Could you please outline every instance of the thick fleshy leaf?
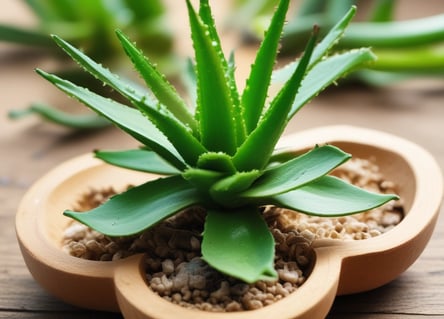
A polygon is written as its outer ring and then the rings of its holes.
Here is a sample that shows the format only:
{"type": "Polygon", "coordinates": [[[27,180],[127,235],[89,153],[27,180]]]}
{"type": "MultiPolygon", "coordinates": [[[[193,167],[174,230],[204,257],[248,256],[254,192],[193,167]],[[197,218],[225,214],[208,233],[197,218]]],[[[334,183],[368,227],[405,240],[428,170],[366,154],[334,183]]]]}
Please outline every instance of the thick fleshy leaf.
{"type": "Polygon", "coordinates": [[[328,20],[333,22],[332,23],[339,20],[346,14],[346,12],[358,1],[354,0],[344,0],[338,1],[332,0],[334,1],[326,1],[326,4],[324,14],[326,14],[328,20]]]}
{"type": "Polygon", "coordinates": [[[235,84],[236,82],[235,72],[236,68],[234,51],[231,51],[228,62],[228,67],[227,72],[230,83],[230,87],[233,104],[233,112],[236,128],[236,142],[239,147],[245,140],[247,136],[246,124],[244,120],[243,112],[243,108],[241,105],[239,93],[235,84]]]}
{"type": "Polygon", "coordinates": [[[52,35],[53,38],[57,45],[61,48],[75,61],[93,76],[114,89],[130,101],[141,101],[151,105],[154,107],[157,105],[147,93],[147,92],[124,80],[87,56],[82,52],[56,35],[52,35]]]}
{"type": "Polygon", "coordinates": [[[368,49],[358,49],[335,55],[320,62],[313,67],[302,82],[298,95],[293,104],[289,113],[288,117],[289,121],[300,109],[332,83],[334,83],[343,76],[360,67],[362,67],[376,60],[376,56],[368,49]]]}
{"type": "Polygon", "coordinates": [[[272,101],[269,108],[258,125],[239,148],[233,158],[234,163],[238,171],[248,171],[256,169],[262,170],[267,164],[275,146],[286,126],[288,119],[288,113],[289,113],[307,69],[316,41],[318,29],[314,27],[314,32],[307,45],[304,53],[296,69],[291,77],[285,84],[272,101]]]}
{"type": "MultiPolygon", "coordinates": [[[[346,36],[341,41],[340,47],[348,49],[363,47],[394,49],[402,48],[427,46],[437,44],[442,41],[444,33],[443,14],[438,14],[422,18],[399,21],[384,20],[390,18],[391,12],[390,1],[378,1],[385,4],[379,7],[384,14],[377,13],[378,16],[372,15],[375,13],[369,12],[367,21],[351,23],[346,32],[346,36]],[[376,17],[382,21],[375,22],[373,19],[376,17]]],[[[307,38],[308,28],[305,26],[317,23],[322,27],[328,27],[334,22],[325,18],[327,13],[324,9],[323,13],[308,15],[291,20],[284,29],[284,33],[282,41],[283,46],[282,51],[286,54],[294,52],[300,48],[298,40],[307,38]]],[[[402,55],[402,49],[399,54],[402,55]]]]}
{"type": "Polygon", "coordinates": [[[69,1],[65,1],[53,0],[54,2],[63,3],[69,3],[69,5],[64,8],[67,14],[71,14],[73,20],[85,19],[88,21],[95,21],[95,27],[98,28],[105,26],[103,25],[111,24],[115,18],[112,14],[110,18],[109,4],[108,6],[105,2],[99,1],[83,0],[69,1]]]}
{"type": "MultiPolygon", "coordinates": [[[[341,38],[344,33],[346,28],[355,14],[356,8],[352,7],[344,17],[344,18],[335,25],[314,50],[311,62],[310,71],[302,83],[296,100],[289,115],[290,120],[300,108],[308,103],[313,98],[318,95],[321,91],[348,73],[359,67],[362,67],[376,60],[376,58],[369,49],[365,49],[353,50],[321,60],[322,57],[326,55],[329,49],[341,38]]],[[[286,83],[297,66],[298,60],[284,67],[273,72],[272,78],[274,83],[286,83]]]]}
{"type": "Polygon", "coordinates": [[[244,112],[243,116],[246,125],[247,133],[252,132],[256,127],[264,108],[273,69],[277,53],[278,46],[285,20],[285,16],[289,5],[289,0],[284,0],[279,2],[278,7],[271,21],[270,26],[260,47],[257,53],[255,61],[248,76],[246,85],[242,95],[241,102],[244,112]]]}
{"type": "Polygon", "coordinates": [[[325,4],[325,0],[302,0],[299,5],[298,9],[295,14],[296,18],[300,18],[304,16],[313,14],[320,13],[323,11],[325,4]]]}
{"type": "Polygon", "coordinates": [[[51,40],[49,36],[40,32],[12,26],[4,25],[0,25],[0,41],[27,45],[44,47],[51,48],[51,40]]]}
{"type": "Polygon", "coordinates": [[[255,170],[245,172],[238,172],[234,174],[219,180],[213,185],[209,191],[211,196],[215,202],[224,207],[238,207],[246,205],[247,200],[236,195],[244,191],[250,187],[256,179],[257,180],[261,175],[263,171],[255,170]]]}
{"type": "Polygon", "coordinates": [[[357,22],[348,28],[345,36],[342,42],[343,45],[349,47],[356,47],[365,46],[369,44],[374,48],[405,48],[415,46],[423,46],[441,43],[444,36],[444,13],[432,15],[421,18],[399,21],[380,22],[376,23],[372,22],[357,22]]]}
{"type": "Polygon", "coordinates": [[[147,172],[158,174],[171,175],[178,174],[181,172],[170,165],[156,153],[152,151],[143,149],[132,149],[134,150],[116,151],[106,151],[102,150],[94,152],[95,156],[96,157],[112,165],[138,171],[147,172]]]}
{"type": "Polygon", "coordinates": [[[385,22],[392,21],[393,19],[396,5],[396,1],[394,0],[377,0],[379,1],[375,1],[375,3],[371,13],[369,21],[374,22],[385,22]]]}
{"type": "Polygon", "coordinates": [[[358,212],[366,211],[379,206],[391,200],[399,198],[395,195],[391,194],[379,194],[370,192],[354,186],[338,178],[330,176],[325,176],[297,189],[292,191],[265,199],[263,200],[268,204],[273,204],[280,207],[284,207],[311,215],[322,216],[340,216],[347,215],[358,212]]]}
{"type": "Polygon", "coordinates": [[[135,102],[134,104],[142,113],[146,115],[153,124],[165,135],[189,166],[195,166],[199,157],[207,151],[205,148],[190,130],[187,126],[180,122],[167,110],[159,106],[159,108],[152,108],[148,107],[143,103],[135,102]]]}
{"type": "MultiPolygon", "coordinates": [[[[152,101],[147,103],[145,98],[135,91],[129,90],[129,94],[125,93],[128,99],[143,113],[148,116],[151,121],[169,140],[189,165],[195,165],[199,156],[206,151],[197,138],[196,125],[193,118],[187,109],[185,104],[170,83],[147,61],[143,55],[121,32],[117,32],[118,37],[127,53],[131,58],[133,62],[155,94],[161,104],[152,101]],[[183,123],[178,120],[183,120],[183,123]]],[[[101,71],[102,76],[108,77],[114,85],[119,79],[112,75],[106,70],[90,61],[89,64],[93,69],[101,71]]]]}
{"type": "MultiPolygon", "coordinates": [[[[337,24],[334,27],[330,29],[326,36],[317,44],[314,50],[310,60],[310,64],[309,68],[313,67],[317,63],[324,57],[328,54],[329,50],[336,44],[343,35],[347,27],[356,13],[356,7],[353,6],[337,24]]],[[[274,71],[272,75],[272,83],[285,83],[289,79],[296,68],[299,62],[298,60],[288,64],[282,68],[274,71]]]]}
{"type": "Polygon", "coordinates": [[[187,58],[189,59],[186,59],[186,64],[183,72],[182,73],[182,81],[186,91],[192,107],[193,111],[195,110],[197,99],[197,77],[194,63],[191,58],[187,58]]]}
{"type": "Polygon", "coordinates": [[[234,173],[236,170],[232,161],[231,156],[220,152],[216,153],[212,152],[208,152],[201,155],[198,160],[197,165],[199,168],[212,170],[223,173],[234,173]]]}
{"type": "Polygon", "coordinates": [[[186,105],[184,101],[177,92],[175,88],[169,82],[164,75],[160,74],[153,64],[149,62],[143,54],[119,29],[116,33],[126,53],[131,59],[136,69],[140,74],[149,88],[156,97],[160,103],[167,107],[170,112],[179,120],[191,128],[194,133],[197,128],[197,126],[193,117],[186,105]]]}
{"type": "Polygon", "coordinates": [[[191,33],[195,51],[198,90],[197,95],[198,99],[197,108],[197,114],[200,127],[200,135],[203,145],[210,151],[218,152],[219,151],[232,155],[235,151],[237,146],[236,141],[236,127],[233,115],[233,105],[229,85],[226,80],[226,72],[222,58],[223,52],[218,50],[217,39],[211,39],[211,33],[208,26],[204,24],[200,18],[196,13],[189,0],[186,0],[189,14],[191,33]]]}
{"type": "Polygon", "coordinates": [[[203,259],[214,268],[221,272],[242,280],[248,283],[252,283],[261,280],[277,280],[277,274],[274,268],[274,240],[261,214],[254,208],[245,208],[245,210],[224,211],[208,210],[203,234],[202,249],[203,259]]]}
{"type": "MultiPolygon", "coordinates": [[[[314,50],[311,58],[310,65],[313,65],[321,60],[325,56],[327,55],[329,51],[334,45],[338,43],[339,39],[344,35],[345,30],[350,23],[356,13],[356,6],[346,6],[350,8],[345,15],[331,28],[327,34],[319,43],[314,50]]],[[[338,11],[342,12],[342,8],[338,11]]],[[[333,1],[336,3],[337,1],[333,1]]]]}
{"type": "Polygon", "coordinates": [[[213,45],[219,53],[220,59],[226,74],[226,80],[228,84],[230,94],[233,107],[233,111],[236,128],[238,145],[242,143],[246,136],[245,127],[241,114],[239,93],[238,93],[235,75],[234,55],[232,51],[230,55],[230,59],[227,61],[224,55],[213,16],[208,0],[200,0],[199,15],[206,26],[207,26],[210,33],[213,45]]]}
{"type": "Polygon", "coordinates": [[[181,177],[182,176],[174,176],[155,180],[132,188],[120,194],[114,196],[100,206],[87,212],[64,211],[64,215],[73,218],[90,227],[104,234],[111,236],[123,236],[135,234],[140,232],[171,216],[181,210],[194,205],[199,204],[201,200],[195,188],[181,177]]]}
{"type": "Polygon", "coordinates": [[[59,19],[59,15],[55,11],[53,4],[54,1],[51,2],[47,1],[42,2],[41,0],[24,0],[24,1],[29,8],[30,8],[33,13],[43,21],[48,21],[56,19],[59,19]]]}
{"type": "Polygon", "coordinates": [[[97,129],[112,125],[111,122],[96,114],[71,114],[45,104],[39,103],[33,103],[28,108],[21,110],[13,110],[8,113],[9,118],[16,119],[32,114],[36,114],[45,119],[53,123],[65,126],[74,129],[84,130],[87,129],[97,129]]]}
{"type": "Polygon", "coordinates": [[[330,145],[317,147],[310,151],[293,159],[265,171],[263,175],[245,192],[240,195],[244,198],[257,198],[271,196],[287,192],[310,182],[326,174],[350,158],[352,156],[344,152],[338,148],[330,145]]]}
{"type": "MultiPolygon", "coordinates": [[[[242,30],[246,33],[250,31],[250,29],[254,29],[254,21],[263,17],[269,22],[268,16],[274,11],[276,5],[276,1],[264,0],[244,0],[242,1],[235,1],[235,6],[230,15],[228,19],[227,24],[231,27],[237,28],[242,30]]],[[[263,33],[260,34],[263,36],[263,33]]]]}
{"type": "Polygon", "coordinates": [[[48,0],[47,2],[49,6],[46,7],[52,9],[58,18],[58,19],[63,20],[68,20],[68,21],[77,19],[79,16],[81,10],[76,10],[77,4],[78,4],[80,8],[82,8],[82,4],[89,5],[87,4],[92,2],[90,1],[75,1],[77,2],[69,1],[48,0]]]}
{"type": "Polygon", "coordinates": [[[188,168],[182,173],[182,177],[197,188],[204,194],[207,194],[209,189],[211,188],[214,183],[215,183],[223,177],[222,173],[211,170],[202,169],[198,168],[188,168]]]}
{"type": "MultiPolygon", "coordinates": [[[[126,79],[124,79],[113,73],[84,54],[79,50],[67,42],[56,36],[53,37],[56,43],[75,61],[85,69],[89,73],[118,92],[132,103],[136,107],[150,110],[155,113],[159,113],[158,101],[154,100],[146,90],[136,83],[126,79]]],[[[170,102],[172,114],[184,121],[189,129],[193,130],[193,127],[196,131],[196,125],[193,117],[184,106],[172,103],[172,98],[169,100],[162,96],[162,103],[170,102]]],[[[160,94],[156,91],[159,96],[160,94]]]]}
{"type": "Polygon", "coordinates": [[[96,94],[84,88],[77,86],[69,81],[65,80],[53,75],[40,70],[36,72],[60,89],[69,95],[74,97],[118,126],[143,144],[149,147],[172,165],[180,170],[184,169],[186,165],[178,152],[163,134],[143,115],[137,110],[131,108],[119,103],[96,94]]]}
{"type": "Polygon", "coordinates": [[[159,0],[142,1],[138,0],[124,0],[125,5],[129,8],[134,15],[134,19],[143,23],[149,19],[153,19],[159,16],[164,13],[165,9],[163,3],[163,1],[159,0]]]}

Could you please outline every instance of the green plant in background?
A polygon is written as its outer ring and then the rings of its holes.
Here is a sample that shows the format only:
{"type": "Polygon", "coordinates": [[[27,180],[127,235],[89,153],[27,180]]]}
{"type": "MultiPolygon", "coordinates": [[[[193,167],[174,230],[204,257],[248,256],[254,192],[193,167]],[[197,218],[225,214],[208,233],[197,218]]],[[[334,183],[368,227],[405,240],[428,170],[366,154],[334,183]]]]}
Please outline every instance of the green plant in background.
{"type": "Polygon", "coordinates": [[[116,195],[100,206],[87,212],[78,212],[67,210],[64,214],[110,236],[124,236],[138,233],[191,206],[199,205],[206,209],[206,220],[203,233],[202,252],[204,260],[217,270],[247,282],[277,278],[274,268],[274,241],[259,209],[264,205],[275,205],[319,216],[339,216],[370,209],[398,197],[394,195],[370,193],[327,174],[333,169],[350,158],[350,155],[331,145],[316,146],[304,154],[297,156],[278,152],[275,147],[286,125],[298,110],[327,86],[350,71],[366,65],[374,60],[374,55],[367,49],[350,50],[330,57],[327,52],[341,36],[355,11],[354,7],[316,46],[318,30],[316,26],[304,52],[291,76],[276,95],[268,101],[267,94],[289,0],[280,1],[257,55],[243,92],[238,91],[235,79],[235,66],[233,53],[228,60],[224,55],[207,0],[201,0],[198,13],[188,0],[187,5],[195,54],[195,63],[189,69],[193,96],[197,96],[194,108],[189,108],[174,88],[123,32],[117,30],[117,35],[125,51],[151,91],[152,95],[133,87],[65,41],[55,35],[56,43],[87,71],[120,93],[131,103],[131,107],[103,97],[71,82],[41,70],[37,72],[67,94],[76,98],[109,120],[143,144],[140,149],[121,151],[97,151],[95,155],[106,162],[122,167],[165,175],[116,195]]]}
{"type": "Polygon", "coordinates": [[[170,51],[172,43],[172,38],[165,20],[165,9],[161,0],[140,1],[134,0],[24,0],[24,2],[37,19],[37,26],[30,28],[0,24],[0,41],[14,43],[49,50],[58,55],[50,34],[56,33],[65,39],[81,47],[89,55],[95,58],[108,59],[120,54],[114,34],[114,29],[119,28],[131,35],[149,55],[162,55],[170,51]]]}
{"type": "MultiPolygon", "coordinates": [[[[352,78],[372,85],[383,85],[396,81],[417,76],[437,76],[442,77],[444,73],[444,14],[415,19],[400,21],[393,21],[394,11],[398,2],[394,0],[375,0],[370,3],[370,10],[363,21],[349,23],[345,36],[337,47],[339,50],[357,47],[370,47],[379,59],[367,69],[355,73],[352,78]]],[[[351,0],[303,0],[290,18],[283,32],[281,54],[294,54],[303,50],[301,43],[310,37],[311,30],[310,25],[316,24],[320,26],[322,30],[327,30],[353,5],[369,7],[369,1],[351,0]]],[[[251,36],[261,39],[272,12],[272,7],[277,4],[277,0],[237,0],[237,12],[232,20],[234,24],[239,20],[238,27],[243,29],[251,36]]],[[[280,77],[276,73],[276,78],[280,81],[280,77]]]]}
{"type": "MultiPolygon", "coordinates": [[[[123,56],[118,41],[115,36],[114,30],[118,28],[129,34],[148,55],[157,61],[160,69],[168,73],[172,73],[174,68],[174,61],[171,54],[173,42],[173,38],[165,18],[165,9],[161,0],[142,1],[138,0],[23,0],[37,20],[37,26],[28,28],[11,25],[0,24],[0,41],[27,46],[58,58],[66,58],[59,51],[50,35],[57,34],[84,50],[90,57],[107,61],[116,66],[121,66],[123,56]]],[[[10,112],[10,117],[15,119],[31,114],[37,114],[50,121],[66,126],[78,129],[98,128],[110,123],[96,116],[84,115],[79,116],[66,113],[43,103],[35,103],[25,110],[14,110],[10,112]]],[[[64,66],[60,73],[83,82],[89,86],[94,85],[89,78],[82,77],[83,73],[71,72],[69,64],[64,66]]]]}

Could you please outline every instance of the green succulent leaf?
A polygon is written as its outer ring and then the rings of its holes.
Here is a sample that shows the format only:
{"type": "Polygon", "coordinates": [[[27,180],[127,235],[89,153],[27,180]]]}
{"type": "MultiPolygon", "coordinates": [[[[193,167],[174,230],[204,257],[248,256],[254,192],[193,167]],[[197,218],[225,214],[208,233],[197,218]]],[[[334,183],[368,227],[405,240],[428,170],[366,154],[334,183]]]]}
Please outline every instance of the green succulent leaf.
{"type": "Polygon", "coordinates": [[[206,194],[213,184],[214,184],[222,178],[223,178],[224,174],[216,171],[204,169],[196,168],[188,168],[182,172],[182,177],[193,185],[203,193],[206,194]]]}
{"type": "Polygon", "coordinates": [[[129,9],[134,13],[134,19],[142,23],[147,21],[148,19],[152,19],[159,16],[165,12],[165,9],[163,5],[161,0],[139,1],[141,0],[124,0],[124,2],[129,9]]]}
{"type": "MultiPolygon", "coordinates": [[[[330,30],[316,46],[311,57],[310,64],[309,68],[311,68],[324,58],[326,57],[328,53],[332,48],[340,39],[344,34],[345,30],[350,23],[354,16],[356,12],[356,7],[352,6],[347,12],[342,19],[339,20],[330,30]]],[[[285,83],[289,79],[296,68],[299,62],[300,61],[295,61],[288,64],[284,67],[273,72],[272,75],[272,82],[277,83],[285,83]]]]}
{"type": "Polygon", "coordinates": [[[9,118],[13,119],[17,119],[32,114],[36,114],[45,119],[53,123],[59,124],[73,129],[83,129],[81,130],[104,128],[102,127],[110,126],[110,122],[102,117],[101,117],[96,114],[70,114],[45,104],[39,103],[32,103],[28,108],[21,110],[13,110],[8,113],[9,118]]]}
{"type": "MultiPolygon", "coordinates": [[[[108,1],[94,0],[22,0],[28,8],[30,13],[34,15],[36,24],[28,28],[11,25],[0,25],[0,41],[24,44],[41,49],[46,49],[45,54],[52,54],[55,58],[60,58],[50,40],[49,34],[55,33],[83,48],[90,55],[111,60],[112,61],[121,60],[120,52],[116,51],[118,41],[113,37],[115,28],[120,28],[131,34],[139,40],[139,44],[151,54],[156,55],[166,60],[171,57],[169,53],[171,51],[172,37],[170,30],[165,22],[165,10],[162,0],[139,1],[135,0],[112,0],[108,1]]],[[[169,66],[170,71],[176,67],[169,66]]]]}
{"type": "Polygon", "coordinates": [[[248,283],[252,283],[261,280],[277,280],[277,274],[274,268],[274,240],[266,224],[261,215],[256,208],[246,208],[245,210],[237,211],[226,211],[208,210],[203,234],[202,249],[203,259],[213,267],[221,272],[242,280],[248,283]]]}
{"type": "Polygon", "coordinates": [[[196,65],[198,89],[197,96],[197,114],[200,126],[201,140],[204,146],[210,151],[220,151],[232,155],[235,151],[237,146],[236,135],[236,127],[233,115],[233,103],[227,78],[226,70],[221,55],[223,55],[217,44],[217,40],[211,37],[212,33],[209,26],[204,24],[200,18],[196,13],[189,0],[187,0],[187,5],[189,14],[192,37],[195,50],[196,65]]]}
{"type": "Polygon", "coordinates": [[[379,23],[365,22],[359,22],[355,23],[348,29],[344,38],[343,44],[352,47],[364,46],[370,44],[375,48],[400,48],[416,46],[421,46],[433,44],[442,43],[444,35],[444,14],[439,14],[422,18],[400,21],[378,22],[379,23]]]}
{"type": "Polygon", "coordinates": [[[0,41],[3,41],[12,43],[29,45],[43,47],[49,47],[54,46],[49,36],[39,31],[30,30],[19,27],[4,25],[0,25],[0,41]]]}
{"type": "Polygon", "coordinates": [[[121,78],[93,60],[78,49],[56,35],[52,36],[58,46],[62,49],[75,61],[89,73],[118,92],[130,101],[141,101],[148,103],[154,107],[156,106],[156,102],[151,99],[147,93],[147,92],[140,89],[132,83],[126,81],[121,78]]]}
{"type": "Polygon", "coordinates": [[[192,131],[196,133],[197,126],[195,121],[186,104],[171,84],[167,80],[164,75],[160,74],[153,64],[149,62],[143,54],[121,31],[117,30],[116,33],[120,41],[122,46],[127,54],[131,59],[136,69],[145,81],[147,85],[151,90],[161,104],[168,106],[168,110],[179,120],[186,125],[190,127],[192,131]]]}
{"type": "Polygon", "coordinates": [[[368,65],[377,59],[370,49],[356,49],[358,50],[353,50],[327,58],[314,66],[307,75],[302,83],[298,93],[298,97],[294,102],[289,113],[288,119],[290,119],[305,105],[327,87],[342,77],[356,69],[368,65]]]}
{"type": "Polygon", "coordinates": [[[314,32],[296,69],[290,78],[272,101],[268,110],[254,131],[249,135],[244,143],[239,148],[233,158],[235,165],[239,171],[249,171],[255,169],[263,169],[268,162],[276,144],[284,130],[288,120],[288,113],[289,113],[307,69],[316,41],[318,28],[314,28],[314,32]]]}
{"type": "MultiPolygon", "coordinates": [[[[50,9],[54,12],[57,17],[62,20],[74,20],[77,16],[79,12],[76,8],[76,2],[70,1],[69,1],[47,0],[50,9]]],[[[87,2],[91,3],[91,1],[85,1],[79,0],[81,1],[77,1],[77,5],[78,3],[80,7],[82,7],[80,2],[82,2],[87,5],[89,3],[87,2]]]]}
{"type": "Polygon", "coordinates": [[[231,28],[232,27],[250,28],[249,23],[254,20],[258,16],[260,17],[265,16],[269,23],[270,12],[274,10],[276,6],[277,1],[263,0],[256,0],[252,1],[246,0],[237,0],[239,1],[234,1],[234,5],[238,7],[237,10],[231,13],[228,22],[231,28]]]}
{"type": "Polygon", "coordinates": [[[346,8],[350,8],[346,13],[330,30],[323,38],[314,50],[311,58],[310,65],[313,66],[318,62],[324,57],[325,57],[332,48],[342,37],[347,27],[350,23],[356,13],[356,6],[349,6],[346,8]]]}
{"type": "Polygon", "coordinates": [[[43,2],[39,0],[25,0],[24,2],[28,5],[35,15],[37,15],[41,20],[45,21],[49,20],[53,20],[56,15],[55,16],[54,10],[52,6],[52,2],[47,1],[43,2]]]}
{"type": "Polygon", "coordinates": [[[33,0],[24,0],[24,1],[36,16],[39,17],[42,23],[50,22],[59,20],[64,20],[68,21],[73,20],[76,15],[75,12],[78,10],[75,10],[73,1],[68,0],[68,1],[49,0],[45,1],[33,0]]]}
{"type": "Polygon", "coordinates": [[[231,94],[233,102],[233,109],[234,119],[236,127],[236,136],[237,146],[241,145],[245,140],[247,135],[246,124],[244,120],[243,113],[243,108],[241,104],[239,93],[236,86],[235,72],[236,68],[234,51],[231,51],[228,62],[228,66],[227,72],[230,83],[229,86],[230,86],[231,94]]]}
{"type": "Polygon", "coordinates": [[[112,165],[133,170],[158,174],[169,175],[180,174],[179,170],[169,164],[155,152],[144,149],[132,149],[134,150],[116,151],[106,151],[102,150],[93,152],[96,157],[112,165]]]}
{"type": "Polygon", "coordinates": [[[150,119],[167,138],[173,143],[186,162],[191,165],[195,164],[199,155],[206,151],[205,149],[191,132],[196,126],[193,118],[187,109],[185,104],[171,85],[145,58],[140,52],[121,32],[116,32],[119,38],[128,55],[131,57],[136,67],[141,73],[152,90],[161,103],[169,106],[168,110],[164,107],[156,102],[151,100],[148,96],[109,71],[98,64],[78,50],[64,41],[56,37],[56,42],[90,73],[111,86],[132,102],[133,105],[140,109],[143,113],[147,115],[150,119]],[[179,119],[185,121],[180,123],[179,119]]]}
{"type": "Polygon", "coordinates": [[[315,14],[320,13],[322,12],[324,7],[325,7],[325,0],[302,0],[298,9],[296,13],[297,17],[303,17],[307,15],[315,14]]]}
{"type": "Polygon", "coordinates": [[[277,9],[271,21],[270,26],[258,51],[244,90],[242,96],[241,102],[243,107],[246,126],[248,133],[252,132],[256,127],[263,110],[267,96],[268,89],[270,82],[272,72],[275,62],[280,38],[285,20],[285,16],[289,5],[289,0],[280,1],[277,9]]]}
{"type": "Polygon", "coordinates": [[[179,121],[167,110],[160,105],[157,109],[148,107],[143,103],[135,102],[134,104],[138,107],[141,112],[147,116],[150,120],[168,139],[175,147],[187,164],[191,166],[195,166],[199,157],[207,151],[197,138],[193,135],[185,125],[179,121]]]}
{"type": "Polygon", "coordinates": [[[261,175],[262,171],[258,170],[254,170],[246,172],[237,172],[234,174],[221,179],[215,183],[210,189],[209,192],[214,201],[220,205],[226,207],[239,207],[245,205],[247,201],[237,195],[250,187],[261,175]]]}
{"type": "MultiPolygon", "coordinates": [[[[412,76],[416,75],[427,74],[438,76],[443,74],[444,66],[444,46],[430,46],[432,47],[410,48],[403,49],[403,53],[401,57],[396,51],[390,50],[378,49],[373,51],[377,57],[377,62],[372,66],[371,70],[361,70],[364,71],[378,71],[380,72],[385,71],[389,76],[391,72],[400,77],[408,75],[412,76]],[[415,60],[415,64],[411,62],[415,60]]],[[[383,82],[379,85],[384,85],[384,80],[383,82]]]]}
{"type": "Polygon", "coordinates": [[[231,156],[221,152],[208,152],[201,155],[197,163],[197,167],[204,169],[212,170],[223,173],[234,173],[236,170],[232,161],[231,156]]]}
{"type": "Polygon", "coordinates": [[[346,13],[356,2],[356,0],[346,0],[338,1],[332,0],[334,1],[326,1],[325,9],[325,13],[330,21],[337,21],[341,19],[346,13]]]}
{"type": "Polygon", "coordinates": [[[374,22],[387,22],[393,20],[396,2],[395,0],[377,0],[374,4],[371,12],[369,21],[374,22]]]}
{"type": "Polygon", "coordinates": [[[325,176],[295,190],[282,194],[268,198],[268,203],[302,212],[310,215],[323,216],[341,216],[369,210],[379,206],[393,199],[398,199],[398,196],[391,194],[379,194],[367,191],[352,185],[338,178],[331,176],[325,176]]]}
{"type": "Polygon", "coordinates": [[[194,63],[191,58],[187,58],[189,59],[186,59],[186,63],[183,74],[182,75],[182,81],[184,84],[187,95],[191,102],[192,109],[195,110],[195,105],[197,101],[197,77],[194,63]]]}
{"type": "Polygon", "coordinates": [[[281,194],[302,186],[315,180],[325,175],[335,168],[349,159],[351,155],[344,152],[335,146],[325,145],[326,146],[317,147],[306,153],[284,163],[266,170],[262,176],[246,191],[240,195],[244,198],[255,198],[266,197],[281,194]]]}
{"type": "Polygon", "coordinates": [[[186,181],[179,175],[174,176],[158,179],[132,188],[120,194],[114,196],[100,206],[87,212],[76,212],[68,210],[63,214],[81,222],[104,234],[111,236],[125,236],[138,233],[150,227],[180,211],[188,207],[202,203],[201,200],[195,188],[186,181]]]}
{"type": "Polygon", "coordinates": [[[207,26],[210,33],[213,45],[219,54],[220,60],[225,71],[226,78],[232,103],[235,124],[237,135],[236,137],[238,145],[242,143],[246,136],[245,125],[243,121],[241,108],[240,107],[240,99],[235,76],[234,53],[231,54],[228,62],[224,55],[216,27],[208,0],[200,0],[199,15],[206,26],[207,26]]]}
{"type": "Polygon", "coordinates": [[[96,94],[84,88],[77,86],[69,81],[60,78],[56,76],[37,69],[37,73],[52,83],[61,90],[69,95],[74,97],[115,124],[123,130],[145,145],[149,146],[152,150],[156,151],[159,155],[172,165],[181,170],[187,166],[180,155],[174,147],[162,133],[144,116],[137,110],[128,107],[124,105],[96,94]]]}

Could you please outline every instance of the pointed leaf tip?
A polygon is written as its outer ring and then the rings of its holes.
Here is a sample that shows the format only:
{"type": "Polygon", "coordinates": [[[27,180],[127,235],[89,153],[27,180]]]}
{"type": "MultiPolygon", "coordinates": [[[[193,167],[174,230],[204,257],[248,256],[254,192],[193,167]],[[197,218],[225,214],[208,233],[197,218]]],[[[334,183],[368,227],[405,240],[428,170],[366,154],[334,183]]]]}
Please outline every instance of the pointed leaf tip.
{"type": "Polygon", "coordinates": [[[247,133],[251,133],[257,126],[264,109],[268,90],[271,80],[272,71],[274,67],[285,19],[289,4],[289,0],[279,1],[278,7],[273,16],[269,27],[257,53],[255,60],[251,68],[244,91],[241,97],[241,103],[243,110],[243,117],[246,127],[247,133]]]}
{"type": "Polygon", "coordinates": [[[150,181],[144,184],[136,186],[122,193],[116,195],[112,197],[102,205],[87,212],[64,211],[64,215],[77,220],[104,234],[111,236],[124,236],[135,234],[148,228],[183,209],[201,203],[201,199],[194,187],[193,187],[179,175],[173,176],[150,181]]]}
{"type": "Polygon", "coordinates": [[[235,151],[237,146],[236,135],[236,119],[233,113],[234,107],[229,85],[226,78],[226,62],[218,45],[218,41],[215,30],[209,25],[205,24],[195,11],[189,0],[187,0],[187,4],[191,29],[191,35],[194,47],[198,88],[197,110],[199,118],[200,132],[202,144],[210,151],[218,152],[219,151],[232,155],[235,151]]]}
{"type": "Polygon", "coordinates": [[[278,206],[287,208],[305,213],[310,215],[335,217],[333,216],[343,216],[365,211],[378,207],[389,201],[398,199],[398,196],[393,194],[385,194],[375,193],[362,189],[333,176],[324,176],[312,182],[295,190],[279,195],[270,197],[270,202],[278,206]]]}
{"type": "Polygon", "coordinates": [[[224,273],[249,283],[255,282],[259,280],[276,280],[277,274],[274,268],[274,239],[269,230],[261,214],[254,208],[245,208],[245,210],[239,211],[223,211],[209,210],[206,219],[202,245],[202,252],[204,260],[209,263],[212,267],[224,273]]]}

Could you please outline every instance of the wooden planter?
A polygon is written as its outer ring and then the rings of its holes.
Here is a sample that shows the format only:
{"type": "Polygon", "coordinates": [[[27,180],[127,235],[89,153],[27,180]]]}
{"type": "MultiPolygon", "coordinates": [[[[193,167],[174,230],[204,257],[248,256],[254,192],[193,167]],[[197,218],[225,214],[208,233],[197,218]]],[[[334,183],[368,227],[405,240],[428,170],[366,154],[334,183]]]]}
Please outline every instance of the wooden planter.
{"type": "Polygon", "coordinates": [[[113,186],[119,190],[128,184],[139,184],[157,176],[130,171],[110,166],[87,155],[76,158],[61,165],[50,172],[35,184],[23,198],[16,217],[16,231],[21,250],[27,266],[37,282],[55,296],[68,303],[90,309],[113,311],[121,311],[126,318],[144,318],[219,319],[240,318],[244,319],[277,318],[322,318],[326,316],[336,295],[356,293],[376,288],[391,281],[408,268],[420,255],[430,238],[437,219],[443,191],[441,171],[432,157],[420,147],[403,139],[384,133],[347,126],[332,126],[307,131],[284,137],[280,143],[280,147],[288,147],[295,151],[324,143],[334,144],[355,157],[374,159],[385,176],[397,184],[406,209],[406,216],[398,226],[381,236],[359,241],[319,240],[315,242],[315,263],[312,273],[302,287],[281,301],[258,310],[234,313],[212,313],[182,308],[163,299],[151,291],[145,281],[142,267],[143,255],[136,255],[123,260],[112,262],[89,261],[70,256],[61,251],[63,230],[71,220],[61,214],[63,210],[70,207],[87,189],[113,186]]]}

